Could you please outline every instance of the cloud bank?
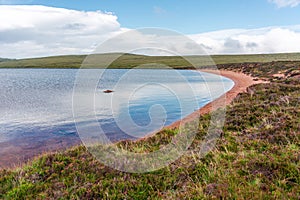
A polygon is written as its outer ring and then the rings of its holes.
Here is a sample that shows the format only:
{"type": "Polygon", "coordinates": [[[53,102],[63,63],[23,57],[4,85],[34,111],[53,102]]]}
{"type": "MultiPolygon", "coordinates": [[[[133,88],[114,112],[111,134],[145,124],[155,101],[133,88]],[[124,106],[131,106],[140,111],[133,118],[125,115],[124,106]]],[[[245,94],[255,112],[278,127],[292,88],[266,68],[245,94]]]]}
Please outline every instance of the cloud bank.
{"type": "Polygon", "coordinates": [[[240,29],[226,30],[213,32],[194,35],[190,35],[190,37],[203,47],[209,54],[246,54],[269,53],[277,53],[296,52],[300,52],[300,26],[294,26],[292,27],[272,27],[257,29],[240,29]]]}
{"type": "Polygon", "coordinates": [[[65,54],[77,54],[89,52],[93,46],[123,31],[118,22],[117,17],[111,13],[105,13],[100,11],[90,12],[79,11],[43,6],[30,6],[2,5],[0,8],[0,46],[1,50],[0,57],[20,58],[21,57],[32,57],[65,54]]]}
{"type": "Polygon", "coordinates": [[[268,0],[268,1],[277,5],[277,7],[281,8],[284,7],[295,7],[299,5],[300,4],[300,0],[268,0]]]}
{"type": "MultiPolygon", "coordinates": [[[[93,51],[97,45],[112,37],[124,32],[130,29],[122,28],[115,14],[98,11],[87,12],[42,6],[24,6],[2,5],[0,8],[0,57],[11,58],[20,58],[75,54],[87,54],[93,51]]],[[[187,35],[192,39],[198,43],[208,54],[242,54],[300,52],[300,25],[285,27],[270,27],[258,29],[240,29],[224,30],[206,33],[187,35]]],[[[161,38],[156,39],[161,45],[161,49],[173,49],[186,54],[193,54],[195,48],[188,44],[183,44],[179,45],[174,38],[174,43],[165,44],[161,38]]],[[[151,39],[132,34],[128,40],[133,38],[135,43],[147,45],[147,42],[155,40],[155,34],[151,35],[151,39]]],[[[129,49],[125,46],[124,49],[129,49]]]]}

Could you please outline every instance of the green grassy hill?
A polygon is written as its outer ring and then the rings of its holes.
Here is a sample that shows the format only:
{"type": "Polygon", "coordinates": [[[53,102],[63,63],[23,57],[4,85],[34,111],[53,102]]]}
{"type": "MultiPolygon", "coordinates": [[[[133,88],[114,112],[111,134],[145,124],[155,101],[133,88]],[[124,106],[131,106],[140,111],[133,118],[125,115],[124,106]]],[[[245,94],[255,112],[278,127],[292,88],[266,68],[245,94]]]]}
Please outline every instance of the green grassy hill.
{"type": "MultiPolygon", "coordinates": [[[[71,55],[67,56],[58,56],[28,59],[12,60],[4,62],[0,62],[0,68],[79,68],[86,57],[86,55],[71,55]]],[[[110,68],[131,68],[136,67],[143,64],[155,63],[164,64],[174,68],[188,68],[192,65],[181,57],[157,56],[149,56],[128,54],[124,54],[110,65],[110,68]]],[[[300,61],[300,53],[290,53],[286,54],[268,54],[246,55],[216,55],[210,56],[216,64],[238,63],[261,62],[284,61],[300,61]]],[[[214,64],[208,57],[204,56],[187,56],[188,60],[199,64],[199,66],[208,66],[214,64]]],[[[108,60],[116,55],[122,55],[120,54],[103,54],[97,56],[99,60],[104,61],[108,60]]],[[[91,65],[90,68],[100,68],[104,67],[102,62],[98,62],[97,66],[91,65]]]]}
{"type": "MultiPolygon", "coordinates": [[[[214,150],[203,158],[197,157],[199,149],[210,123],[210,114],[202,115],[200,119],[191,123],[186,127],[195,131],[197,135],[188,153],[170,165],[162,169],[151,173],[141,174],[132,174],[117,171],[101,164],[82,146],[65,151],[44,155],[27,164],[21,168],[0,171],[0,199],[299,199],[300,189],[300,129],[299,125],[300,115],[299,93],[300,89],[300,62],[286,62],[280,62],[218,65],[218,68],[244,72],[270,81],[270,83],[256,85],[251,87],[251,92],[241,94],[228,106],[225,125],[214,150]],[[285,77],[273,77],[278,72],[282,73],[285,77]]],[[[170,142],[173,136],[177,134],[177,130],[166,130],[142,141],[136,142],[120,142],[118,147],[134,152],[151,152],[170,142]]]]}

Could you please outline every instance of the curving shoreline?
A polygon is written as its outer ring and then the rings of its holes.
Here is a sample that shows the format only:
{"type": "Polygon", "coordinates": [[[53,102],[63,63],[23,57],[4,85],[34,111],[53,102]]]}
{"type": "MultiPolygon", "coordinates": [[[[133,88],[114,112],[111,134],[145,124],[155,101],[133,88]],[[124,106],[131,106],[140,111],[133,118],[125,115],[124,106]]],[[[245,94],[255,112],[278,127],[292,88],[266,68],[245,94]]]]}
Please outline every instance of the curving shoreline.
{"type": "Polygon", "coordinates": [[[221,96],[215,100],[207,104],[203,107],[184,118],[175,122],[172,124],[168,126],[164,127],[164,129],[174,129],[178,128],[182,125],[192,121],[196,119],[201,115],[209,113],[212,111],[225,106],[229,105],[235,98],[238,94],[245,92],[247,92],[247,88],[253,85],[261,83],[267,83],[259,79],[258,81],[254,80],[255,78],[240,72],[237,72],[225,70],[220,70],[200,69],[202,70],[197,70],[197,71],[215,74],[218,75],[223,76],[230,79],[234,81],[234,85],[232,89],[221,96]]]}
{"type": "MultiPolygon", "coordinates": [[[[215,109],[226,106],[231,103],[236,96],[240,93],[245,92],[249,86],[264,82],[262,81],[253,81],[254,78],[245,74],[231,71],[223,70],[200,70],[198,71],[210,73],[223,76],[230,79],[235,83],[232,89],[214,101],[209,103],[203,107],[196,111],[192,113],[183,119],[175,122],[168,126],[166,126],[162,129],[175,129],[180,127],[180,125],[190,122],[196,119],[201,115],[209,113],[215,109]]],[[[34,147],[30,147],[26,148],[26,151],[21,151],[18,145],[16,146],[9,142],[2,145],[2,151],[6,149],[10,149],[9,151],[10,153],[4,157],[0,157],[0,168],[7,168],[16,167],[20,166],[35,157],[47,152],[54,152],[58,151],[75,146],[80,144],[81,142],[75,138],[71,140],[68,138],[59,138],[56,140],[54,138],[47,142],[48,144],[53,143],[46,150],[43,146],[39,146],[36,150],[34,147]],[[22,152],[22,155],[19,153],[22,152]]],[[[144,140],[156,134],[158,132],[155,132],[137,140],[138,141],[144,140]]]]}
{"type": "MultiPolygon", "coordinates": [[[[0,198],[31,198],[35,197],[46,198],[79,198],[83,199],[113,197],[121,199],[144,199],[151,198],[155,199],[210,198],[228,198],[235,197],[248,199],[273,198],[285,197],[289,199],[299,199],[299,194],[299,146],[300,139],[299,122],[299,102],[300,80],[299,74],[300,62],[284,62],[251,64],[236,64],[220,65],[220,69],[242,72],[269,81],[264,84],[255,85],[240,91],[245,93],[240,93],[226,108],[227,115],[223,128],[215,133],[220,137],[212,138],[206,130],[214,127],[214,112],[202,116],[186,126],[181,132],[183,136],[191,130],[196,133],[195,137],[188,137],[177,140],[176,135],[180,134],[177,129],[163,131],[143,142],[137,143],[130,141],[118,144],[121,151],[129,151],[135,153],[150,153],[162,148],[169,144],[181,147],[187,139],[194,139],[188,151],[170,164],[157,171],[146,173],[127,173],[127,164],[133,169],[139,168],[139,164],[129,162],[125,159],[121,161],[115,160],[116,167],[109,167],[100,162],[83,146],[77,146],[55,153],[48,153],[40,156],[21,168],[14,169],[0,170],[0,175],[3,185],[0,189],[0,198]],[[204,148],[213,147],[209,144],[215,145],[211,152],[206,156],[200,152],[204,148]],[[286,75],[284,77],[272,77],[278,73],[286,75]],[[208,144],[203,146],[203,139],[207,140],[208,144]],[[121,167],[126,170],[120,171],[116,169],[121,167]],[[197,127],[200,122],[202,126],[197,127]]],[[[151,167],[156,163],[144,161],[140,163],[151,167]]],[[[223,88],[221,84],[216,83],[213,88],[219,90],[223,88]]],[[[161,160],[169,161],[166,151],[167,155],[157,157],[161,160]]],[[[230,80],[230,88],[235,87],[230,80]]],[[[225,112],[219,112],[223,117],[225,112]]],[[[219,118],[220,123],[225,118],[219,118]]],[[[198,85],[199,91],[203,86],[198,85]]],[[[242,78],[244,85],[246,79],[242,78]]],[[[261,83],[255,81],[251,84],[261,83]]],[[[237,73],[240,80],[241,74],[237,73]]]]}

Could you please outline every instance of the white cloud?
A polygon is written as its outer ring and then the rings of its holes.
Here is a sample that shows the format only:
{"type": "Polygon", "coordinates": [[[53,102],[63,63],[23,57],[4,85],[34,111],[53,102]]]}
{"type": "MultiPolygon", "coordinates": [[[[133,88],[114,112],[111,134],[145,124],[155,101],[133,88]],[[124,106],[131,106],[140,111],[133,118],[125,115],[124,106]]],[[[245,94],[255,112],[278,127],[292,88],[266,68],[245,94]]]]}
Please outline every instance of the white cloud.
{"type": "Polygon", "coordinates": [[[117,20],[117,16],[110,13],[104,13],[100,11],[89,12],[70,10],[61,8],[57,8],[42,6],[30,6],[2,5],[0,8],[0,46],[1,50],[0,57],[12,57],[10,58],[31,57],[65,54],[75,54],[86,53],[92,49],[91,47],[109,38],[123,30],[117,20]]]}
{"type": "Polygon", "coordinates": [[[209,54],[245,54],[268,53],[298,52],[300,52],[300,30],[299,26],[294,26],[292,27],[271,27],[267,28],[243,30],[244,29],[225,30],[207,33],[192,35],[189,36],[203,47],[209,54]]]}
{"type": "Polygon", "coordinates": [[[185,36],[166,31],[154,29],[149,31],[130,31],[129,33],[123,34],[106,43],[103,44],[97,53],[112,52],[131,52],[131,50],[137,50],[133,53],[141,53],[153,55],[183,55],[216,54],[248,54],[273,53],[300,52],[300,26],[292,26],[290,27],[270,27],[258,29],[240,29],[224,30],[199,34],[185,36]]]}
{"type": "Polygon", "coordinates": [[[268,0],[268,1],[277,5],[277,7],[281,8],[284,7],[295,7],[299,5],[300,4],[300,0],[268,0]]]}
{"type": "Polygon", "coordinates": [[[137,54],[158,55],[191,55],[205,54],[204,49],[197,45],[195,41],[188,37],[180,34],[173,31],[156,28],[146,28],[144,29],[130,30],[113,38],[102,44],[96,49],[95,53],[120,52],[133,53],[137,54]]]}
{"type": "MultiPolygon", "coordinates": [[[[116,16],[110,13],[104,13],[99,11],[89,12],[79,11],[42,6],[0,6],[0,57],[16,58],[35,57],[55,55],[80,54],[87,54],[93,51],[96,46],[104,41],[129,29],[121,28],[116,16]]],[[[209,54],[234,54],[300,52],[300,24],[299,26],[279,27],[270,27],[258,29],[242,29],[222,30],[213,32],[190,35],[187,36],[195,41],[209,54]]],[[[194,43],[176,35],[171,36],[160,31],[144,35],[134,31],[120,37],[103,47],[102,52],[117,51],[119,52],[142,47],[147,47],[139,53],[166,55],[164,49],[186,55],[191,54],[204,53],[194,43]],[[149,47],[159,47],[162,51],[157,51],[146,48],[149,47]],[[159,32],[163,34],[159,36],[159,32]]]]}

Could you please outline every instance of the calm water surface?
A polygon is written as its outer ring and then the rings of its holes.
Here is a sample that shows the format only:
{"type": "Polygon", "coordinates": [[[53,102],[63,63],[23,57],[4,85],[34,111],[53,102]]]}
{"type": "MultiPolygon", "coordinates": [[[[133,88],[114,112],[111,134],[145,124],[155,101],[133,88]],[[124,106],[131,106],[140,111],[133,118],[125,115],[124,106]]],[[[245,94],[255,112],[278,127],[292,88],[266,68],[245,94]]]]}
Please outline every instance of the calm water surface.
{"type": "MultiPolygon", "coordinates": [[[[83,103],[77,106],[76,119],[77,125],[89,127],[100,126],[109,138],[114,141],[124,139],[132,139],[143,136],[148,133],[157,130],[178,120],[203,106],[232,88],[234,84],[230,79],[210,74],[184,70],[180,71],[170,70],[106,70],[94,90],[94,94],[82,89],[82,94],[75,96],[85,99],[94,98],[94,113],[90,113],[83,103]],[[102,92],[107,89],[113,89],[114,93],[106,94],[102,92]],[[93,123],[96,117],[98,124],[93,123]]],[[[24,159],[29,156],[30,152],[37,149],[43,151],[71,146],[80,142],[74,123],[72,106],[73,88],[78,70],[74,69],[0,69],[0,148],[0,164],[9,158],[24,159]]],[[[92,77],[86,78],[87,82],[94,81],[92,77]]],[[[90,69],[88,73],[95,74],[90,69]]]]}

